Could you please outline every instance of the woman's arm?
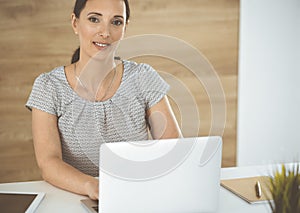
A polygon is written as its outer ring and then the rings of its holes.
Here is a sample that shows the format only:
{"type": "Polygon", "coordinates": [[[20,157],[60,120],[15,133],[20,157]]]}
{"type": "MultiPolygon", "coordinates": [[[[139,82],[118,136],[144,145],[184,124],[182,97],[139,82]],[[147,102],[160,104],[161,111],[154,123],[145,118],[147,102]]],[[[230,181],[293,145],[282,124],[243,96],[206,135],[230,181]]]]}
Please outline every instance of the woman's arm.
{"type": "Polygon", "coordinates": [[[167,96],[166,96],[156,104],[149,109],[148,109],[147,113],[147,117],[150,127],[150,131],[153,138],[154,139],[158,139],[177,138],[182,137],[181,131],[174,115],[168,100],[167,96]]]}
{"type": "Polygon", "coordinates": [[[34,146],[37,161],[38,165],[41,170],[42,176],[44,180],[56,186],[69,191],[80,194],[84,195],[88,195],[92,199],[98,199],[99,193],[98,188],[99,184],[98,180],[91,176],[85,174],[76,169],[62,160],[62,151],[58,128],[57,123],[57,117],[55,116],[37,109],[33,108],[32,111],[32,127],[34,146]]]}

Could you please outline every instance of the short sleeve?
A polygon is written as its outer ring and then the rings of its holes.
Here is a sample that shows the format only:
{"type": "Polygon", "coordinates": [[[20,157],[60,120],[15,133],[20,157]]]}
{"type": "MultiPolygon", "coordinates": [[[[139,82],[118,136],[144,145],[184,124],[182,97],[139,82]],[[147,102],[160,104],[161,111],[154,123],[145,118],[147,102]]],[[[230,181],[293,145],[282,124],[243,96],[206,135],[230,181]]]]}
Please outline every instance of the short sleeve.
{"type": "Polygon", "coordinates": [[[35,108],[48,113],[55,115],[57,115],[57,107],[56,105],[57,101],[57,97],[55,87],[53,83],[46,72],[45,74],[42,74],[35,80],[31,93],[27,102],[25,105],[29,110],[32,110],[32,108],[35,108]]]}
{"type": "Polygon", "coordinates": [[[146,64],[140,64],[141,68],[139,71],[139,76],[138,83],[142,98],[145,100],[147,108],[148,109],[150,108],[161,100],[167,93],[170,87],[162,78],[157,72],[157,71],[153,69],[150,65],[146,64]]]}

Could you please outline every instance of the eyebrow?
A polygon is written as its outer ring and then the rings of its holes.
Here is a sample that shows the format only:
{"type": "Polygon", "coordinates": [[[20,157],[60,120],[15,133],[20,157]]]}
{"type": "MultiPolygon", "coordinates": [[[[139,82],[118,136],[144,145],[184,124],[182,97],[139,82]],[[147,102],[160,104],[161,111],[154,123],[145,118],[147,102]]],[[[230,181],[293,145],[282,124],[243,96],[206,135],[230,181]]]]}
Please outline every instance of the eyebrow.
{"type": "MultiPolygon", "coordinates": [[[[100,13],[96,12],[90,12],[86,15],[89,16],[89,15],[93,15],[104,16],[100,13]]],[[[121,15],[115,15],[114,18],[120,18],[124,19],[125,18],[121,15]]]]}

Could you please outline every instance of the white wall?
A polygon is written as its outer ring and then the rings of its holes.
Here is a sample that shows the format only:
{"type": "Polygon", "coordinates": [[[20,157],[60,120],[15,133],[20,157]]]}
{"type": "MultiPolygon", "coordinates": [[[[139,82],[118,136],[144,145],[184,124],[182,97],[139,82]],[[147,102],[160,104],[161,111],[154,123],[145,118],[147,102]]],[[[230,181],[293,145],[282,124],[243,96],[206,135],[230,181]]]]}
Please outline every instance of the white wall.
{"type": "Polygon", "coordinates": [[[237,165],[251,165],[255,164],[288,162],[296,160],[300,162],[300,0],[241,0],[240,5],[240,41],[239,64],[238,103],[237,156],[237,165]]]}

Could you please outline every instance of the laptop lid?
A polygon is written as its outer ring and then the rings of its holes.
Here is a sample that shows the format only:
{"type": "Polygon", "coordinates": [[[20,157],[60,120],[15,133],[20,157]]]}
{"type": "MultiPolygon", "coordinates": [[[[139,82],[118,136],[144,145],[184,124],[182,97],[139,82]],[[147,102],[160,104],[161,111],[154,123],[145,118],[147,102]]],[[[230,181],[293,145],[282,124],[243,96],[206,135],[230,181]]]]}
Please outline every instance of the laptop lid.
{"type": "Polygon", "coordinates": [[[100,148],[100,170],[99,177],[100,181],[99,188],[100,192],[99,205],[99,212],[107,212],[111,213],[124,212],[138,213],[143,212],[147,213],[190,212],[212,212],[216,211],[219,203],[220,175],[222,147],[222,138],[217,137],[203,137],[129,142],[109,143],[102,144],[100,148]]]}

